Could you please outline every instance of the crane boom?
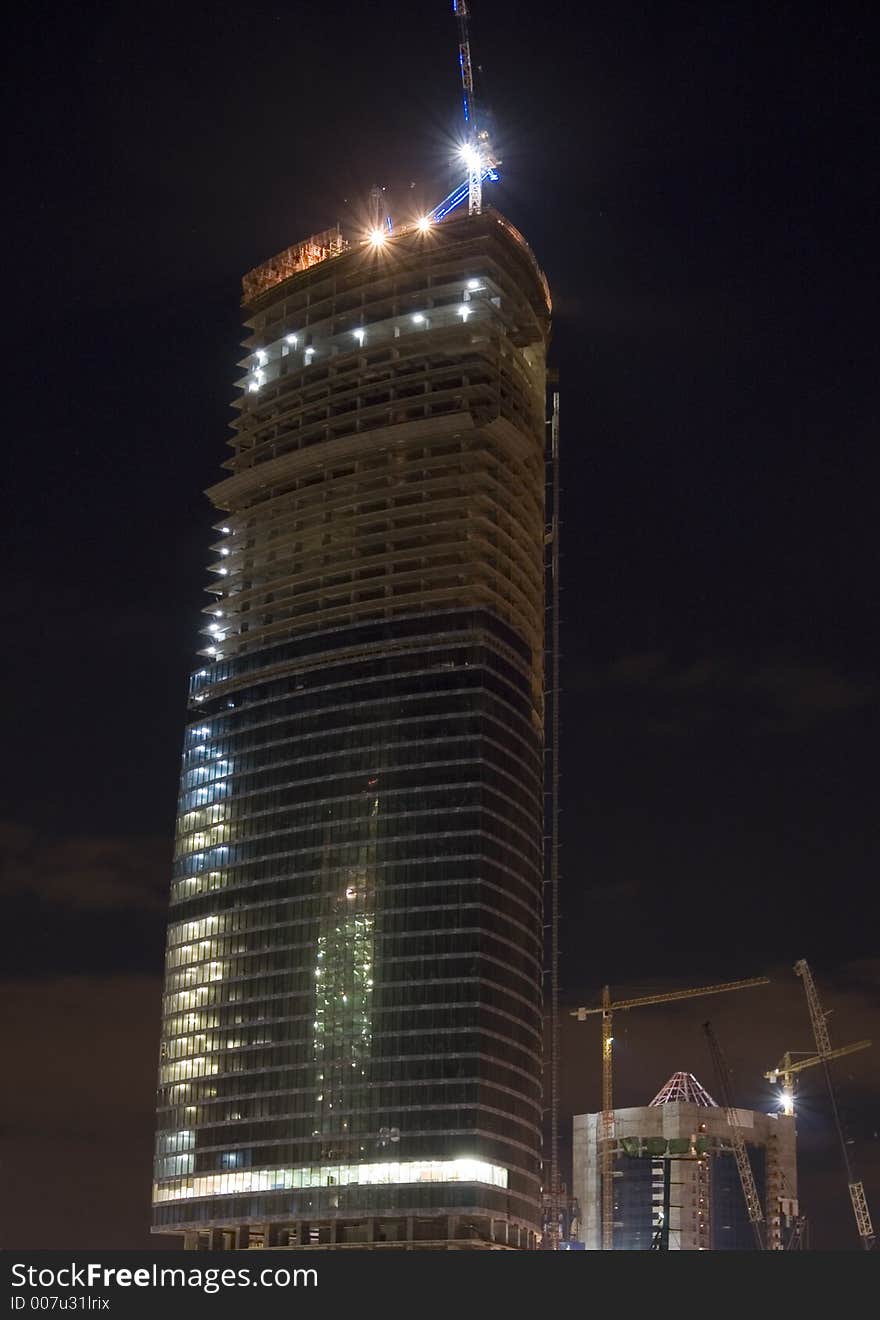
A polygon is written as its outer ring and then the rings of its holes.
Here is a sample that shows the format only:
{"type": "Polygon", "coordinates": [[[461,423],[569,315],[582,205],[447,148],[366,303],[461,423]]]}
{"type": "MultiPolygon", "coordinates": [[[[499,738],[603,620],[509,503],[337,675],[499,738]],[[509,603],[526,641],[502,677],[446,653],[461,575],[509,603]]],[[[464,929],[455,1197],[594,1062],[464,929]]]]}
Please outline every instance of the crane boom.
{"type": "Polygon", "coordinates": [[[759,977],[616,1001],[611,1001],[609,985],[602,988],[602,1005],[571,1010],[571,1015],[583,1022],[587,1016],[598,1013],[602,1015],[602,1119],[599,1140],[601,1200],[601,1250],[613,1250],[613,1158],[614,1128],[612,1044],[613,1040],[613,1011],[676,1001],[711,994],[736,990],[769,983],[769,978],[759,977]]]}
{"type": "Polygon", "coordinates": [[[710,1048],[719,1089],[731,1134],[731,1140],[749,1219],[753,1229],[758,1249],[764,1251],[765,1245],[761,1225],[765,1219],[745,1144],[736,1109],[733,1105],[729,1081],[730,1071],[719,1042],[710,1022],[706,1021],[703,1026],[710,1048]]]}
{"type": "Polygon", "coordinates": [[[826,1017],[822,1007],[809,965],[802,958],[793,968],[802,981],[806,997],[818,1055],[823,1065],[832,1111],[840,1145],[848,1187],[858,1234],[864,1248],[869,1251],[874,1247],[875,1237],[863,1184],[854,1175],[830,1066],[830,1060],[834,1055],[827,1028],[826,1017]]]}
{"type": "Polygon", "coordinates": [[[719,983],[687,990],[676,991],[630,999],[614,1001],[607,1004],[593,1007],[583,1007],[573,1011],[572,1015],[582,1020],[588,1015],[613,1011],[621,1011],[636,1007],[669,1002],[711,994],[731,991],[769,983],[769,978],[759,977],[723,983],[719,983]]]}
{"type": "Polygon", "coordinates": [[[782,1085],[783,1113],[793,1117],[795,1110],[795,1099],[793,1075],[809,1067],[824,1063],[826,1059],[838,1058],[861,1050],[870,1046],[872,1042],[867,1039],[853,1044],[833,1049],[828,1055],[814,1055],[794,1062],[791,1052],[786,1052],[779,1064],[774,1068],[764,1073],[765,1079],[775,1084],[781,1079],[782,1085]]]}
{"type": "Polygon", "coordinates": [[[791,1054],[787,1053],[776,1068],[765,1072],[764,1077],[774,1083],[779,1077],[798,1072],[806,1068],[814,1066],[822,1062],[824,1058],[839,1058],[872,1046],[871,1040],[863,1040],[851,1044],[833,1049],[826,1055],[815,1055],[796,1061],[791,1060],[791,1054]]]}

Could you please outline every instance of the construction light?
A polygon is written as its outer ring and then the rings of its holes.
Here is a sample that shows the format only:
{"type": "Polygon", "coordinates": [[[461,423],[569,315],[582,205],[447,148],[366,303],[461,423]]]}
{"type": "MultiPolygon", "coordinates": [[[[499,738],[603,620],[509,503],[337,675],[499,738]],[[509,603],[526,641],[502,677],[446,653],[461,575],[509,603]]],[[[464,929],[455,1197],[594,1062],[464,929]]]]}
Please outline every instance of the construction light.
{"type": "Polygon", "coordinates": [[[468,168],[474,168],[482,164],[482,154],[479,149],[469,143],[462,145],[459,151],[459,155],[468,168]]]}
{"type": "Polygon", "coordinates": [[[373,247],[378,248],[382,246],[386,239],[386,232],[382,229],[374,229],[370,232],[369,241],[373,247]]]}
{"type": "Polygon", "coordinates": [[[431,227],[433,222],[430,216],[422,216],[417,222],[417,229],[422,233],[426,233],[431,227]]]}

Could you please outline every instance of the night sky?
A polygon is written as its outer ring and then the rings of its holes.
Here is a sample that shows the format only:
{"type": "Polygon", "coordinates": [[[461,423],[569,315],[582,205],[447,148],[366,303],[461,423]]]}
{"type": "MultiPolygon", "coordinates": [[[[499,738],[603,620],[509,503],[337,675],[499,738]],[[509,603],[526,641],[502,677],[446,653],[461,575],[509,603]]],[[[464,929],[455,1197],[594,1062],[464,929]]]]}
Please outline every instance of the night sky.
{"type": "MultiPolygon", "coordinates": [[[[474,0],[473,42],[498,127],[504,182],[486,196],[526,234],[548,274],[555,303],[552,361],[560,371],[563,467],[563,984],[565,1007],[595,1001],[605,981],[622,994],[768,973],[773,986],[675,1008],[646,1008],[615,1024],[617,1103],[645,1104],[675,1069],[687,1068],[716,1090],[700,1024],[710,1014],[731,1062],[739,1103],[771,1108],[763,1073],[786,1051],[813,1044],[794,959],[811,960],[838,1044],[876,1033],[880,980],[875,903],[880,632],[877,610],[878,365],[876,19],[869,4],[634,3],[544,4],[474,0]]],[[[211,514],[203,494],[223,461],[239,344],[239,276],[292,241],[363,214],[369,186],[382,183],[401,218],[447,192],[460,114],[455,23],[446,0],[400,4],[85,4],[62,10],[36,1],[7,17],[6,326],[3,769],[3,999],[8,1084],[3,1088],[3,1246],[148,1247],[150,1167],[164,921],[187,674],[194,659],[211,514]]],[[[818,1069],[801,1086],[802,1201],[818,1249],[857,1245],[818,1069]]],[[[880,1219],[880,1043],[836,1068],[860,1173],[880,1219]]],[[[563,1115],[599,1107],[599,1024],[565,1018],[563,1115]]]]}

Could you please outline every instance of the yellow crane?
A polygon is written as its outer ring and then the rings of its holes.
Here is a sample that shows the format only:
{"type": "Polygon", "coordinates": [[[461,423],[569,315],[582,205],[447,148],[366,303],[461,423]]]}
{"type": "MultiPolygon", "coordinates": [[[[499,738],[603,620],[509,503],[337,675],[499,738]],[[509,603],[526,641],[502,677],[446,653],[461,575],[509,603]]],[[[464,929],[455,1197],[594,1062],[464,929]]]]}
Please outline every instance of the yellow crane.
{"type": "Polygon", "coordinates": [[[794,966],[795,973],[802,979],[815,1041],[818,1059],[823,1065],[835,1127],[837,1132],[858,1234],[863,1247],[867,1250],[873,1250],[876,1240],[862,1180],[855,1178],[829,1061],[834,1055],[827,1028],[826,1015],[822,1008],[811,970],[806,960],[801,959],[794,966]]]}
{"type": "Polygon", "coordinates": [[[816,1055],[796,1060],[792,1059],[794,1054],[809,1054],[809,1051],[787,1051],[778,1065],[763,1074],[764,1078],[774,1084],[781,1081],[782,1091],[782,1112],[790,1116],[794,1115],[794,1074],[808,1068],[822,1063],[826,1060],[838,1058],[871,1047],[871,1040],[863,1040],[846,1046],[836,1048],[823,1055],[816,1055]]]}
{"type": "Polygon", "coordinates": [[[768,984],[770,978],[760,977],[621,1000],[612,1002],[609,985],[603,987],[601,1005],[593,1007],[581,1007],[570,1012],[572,1016],[583,1022],[589,1015],[602,1014],[602,1119],[600,1143],[601,1225],[601,1250],[613,1250],[613,1149],[614,1127],[612,1049],[613,1037],[613,1013],[638,1007],[670,1002],[768,984]]]}
{"type": "Polygon", "coordinates": [[[749,1221],[753,1230],[757,1250],[766,1250],[765,1221],[763,1209],[748,1156],[737,1109],[733,1103],[730,1080],[730,1069],[711,1023],[706,1021],[703,1025],[711,1051],[717,1082],[724,1106],[733,1149],[749,1221]]]}

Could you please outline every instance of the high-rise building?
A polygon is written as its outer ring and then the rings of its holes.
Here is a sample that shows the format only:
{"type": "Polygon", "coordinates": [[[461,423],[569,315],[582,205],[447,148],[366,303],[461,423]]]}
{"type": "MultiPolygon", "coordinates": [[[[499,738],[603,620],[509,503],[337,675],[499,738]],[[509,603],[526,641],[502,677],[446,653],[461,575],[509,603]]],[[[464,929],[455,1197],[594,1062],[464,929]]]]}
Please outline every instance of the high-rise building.
{"type": "MultiPolygon", "coordinates": [[[[721,1108],[691,1073],[675,1073],[648,1106],[614,1111],[614,1250],[649,1250],[662,1244],[670,1250],[753,1250],[756,1245],[736,1164],[726,1110],[721,1108]]],[[[763,1210],[765,1242],[771,1249],[781,1247],[798,1214],[795,1121],[792,1116],[735,1110],[763,1210]]],[[[599,1158],[602,1114],[581,1114],[574,1117],[574,1190],[581,1211],[580,1237],[588,1250],[601,1248],[601,1162],[599,1158]]]]}
{"type": "Polygon", "coordinates": [[[164,991],[154,1195],[154,1232],[185,1234],[186,1247],[460,1245],[533,1248],[540,1233],[545,385],[549,300],[546,282],[525,240],[502,216],[487,212],[361,244],[332,229],[281,254],[244,278],[247,336],[226,476],[208,492],[218,514],[201,661],[192,678],[183,759],[164,991]]]}

